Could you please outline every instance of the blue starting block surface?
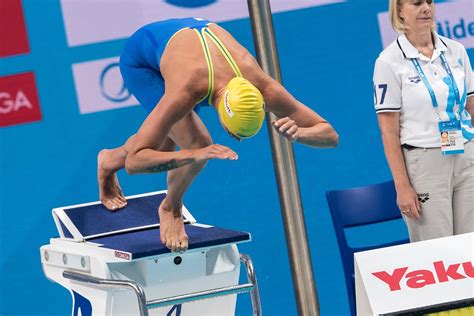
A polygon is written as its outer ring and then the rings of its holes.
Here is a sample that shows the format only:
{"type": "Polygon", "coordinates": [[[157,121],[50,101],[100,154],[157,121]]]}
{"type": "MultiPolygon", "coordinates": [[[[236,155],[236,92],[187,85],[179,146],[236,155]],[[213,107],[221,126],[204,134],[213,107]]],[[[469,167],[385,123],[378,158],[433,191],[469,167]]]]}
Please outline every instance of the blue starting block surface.
{"type": "MultiPolygon", "coordinates": [[[[125,230],[133,228],[140,228],[152,226],[156,226],[159,224],[158,211],[158,207],[166,196],[166,192],[157,194],[127,199],[127,206],[123,209],[115,211],[108,211],[102,204],[98,203],[86,205],[64,208],[64,212],[84,238],[88,238],[88,236],[93,236],[111,233],[125,230]]],[[[72,238],[72,234],[66,229],[64,233],[66,237],[72,238]]],[[[189,222],[188,218],[184,217],[185,222],[189,222]]]]}
{"type": "MultiPolygon", "coordinates": [[[[89,241],[100,244],[104,247],[131,254],[131,260],[136,259],[163,254],[171,252],[160,242],[160,230],[156,228],[146,230],[130,232],[128,233],[91,239],[89,241]]],[[[189,239],[189,250],[210,247],[232,243],[236,243],[250,241],[250,235],[249,233],[230,230],[211,226],[209,227],[196,224],[186,224],[185,229],[189,239]]]]}
{"type": "MultiPolygon", "coordinates": [[[[62,237],[71,238],[80,241],[94,243],[100,248],[116,251],[114,255],[123,254],[125,259],[130,260],[163,254],[171,252],[160,242],[160,230],[158,214],[158,207],[167,194],[164,191],[127,197],[127,206],[123,209],[113,212],[108,210],[99,202],[90,203],[54,209],[53,214],[62,237]]],[[[250,241],[251,237],[249,233],[231,230],[200,224],[195,224],[195,219],[183,205],[183,217],[186,232],[189,237],[189,250],[194,249],[250,241]]]]}

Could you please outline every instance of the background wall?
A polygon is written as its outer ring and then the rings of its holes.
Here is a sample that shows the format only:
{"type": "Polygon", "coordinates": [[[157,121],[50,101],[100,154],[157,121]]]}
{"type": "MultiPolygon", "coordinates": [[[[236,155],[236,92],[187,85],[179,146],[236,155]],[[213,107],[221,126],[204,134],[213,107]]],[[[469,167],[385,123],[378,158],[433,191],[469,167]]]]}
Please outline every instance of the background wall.
{"type": "MultiPolygon", "coordinates": [[[[50,213],[54,207],[98,200],[95,157],[100,149],[119,146],[138,129],[146,114],[127,93],[114,66],[125,40],[138,26],[160,18],[183,16],[200,16],[218,21],[253,53],[253,40],[245,2],[236,0],[152,1],[0,0],[0,315],[67,315],[72,307],[69,292],[45,279],[40,264],[39,247],[58,235],[50,213]]],[[[372,72],[374,62],[380,51],[394,38],[387,32],[387,1],[358,0],[338,1],[307,0],[295,2],[273,1],[275,29],[283,80],[288,90],[331,122],[341,136],[338,149],[317,150],[294,145],[309,240],[322,315],[345,315],[349,313],[340,258],[324,194],[326,190],[358,186],[388,180],[391,176],[385,161],[373,106],[372,72]]],[[[207,108],[200,113],[216,142],[230,146],[239,154],[239,161],[211,161],[185,196],[185,203],[199,222],[252,232],[253,242],[240,247],[241,252],[249,253],[254,259],[265,315],[295,315],[296,311],[290,271],[267,131],[248,141],[238,143],[221,132],[215,113],[207,108]]],[[[474,62],[474,10],[472,0],[437,1],[439,32],[462,42],[474,62]]],[[[129,176],[120,171],[119,176],[125,194],[131,195],[165,188],[165,175],[145,175],[129,176]]],[[[353,243],[379,239],[392,234],[406,234],[403,223],[397,222],[369,231],[349,231],[353,243]]],[[[251,314],[250,298],[240,295],[237,315],[251,314]]]]}

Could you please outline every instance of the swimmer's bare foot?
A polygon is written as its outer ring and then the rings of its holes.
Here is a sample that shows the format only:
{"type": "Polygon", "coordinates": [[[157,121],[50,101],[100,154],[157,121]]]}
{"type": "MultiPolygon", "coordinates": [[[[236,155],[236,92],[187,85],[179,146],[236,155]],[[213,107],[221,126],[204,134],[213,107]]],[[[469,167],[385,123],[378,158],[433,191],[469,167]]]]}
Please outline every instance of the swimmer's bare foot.
{"type": "Polygon", "coordinates": [[[174,252],[183,252],[187,250],[188,246],[188,237],[185,231],[184,226],[181,209],[182,205],[176,208],[172,206],[165,198],[162,202],[158,210],[160,222],[160,239],[163,244],[174,252]]]}
{"type": "Polygon", "coordinates": [[[100,200],[107,209],[110,210],[115,211],[125,207],[127,202],[123,194],[116,175],[115,171],[109,167],[111,163],[112,155],[112,150],[103,149],[105,150],[100,151],[98,155],[98,172],[97,170],[98,177],[98,181],[100,200]]]}

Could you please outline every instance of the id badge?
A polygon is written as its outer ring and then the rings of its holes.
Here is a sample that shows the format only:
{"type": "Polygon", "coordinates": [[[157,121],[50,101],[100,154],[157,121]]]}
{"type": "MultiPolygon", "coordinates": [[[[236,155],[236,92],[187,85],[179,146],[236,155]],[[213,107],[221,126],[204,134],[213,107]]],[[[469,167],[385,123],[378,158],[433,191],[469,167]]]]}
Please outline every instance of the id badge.
{"type": "Polygon", "coordinates": [[[443,121],[439,122],[439,129],[441,141],[441,146],[442,154],[445,155],[460,154],[464,153],[464,148],[463,137],[461,128],[461,124],[459,120],[454,121],[443,121]]]}

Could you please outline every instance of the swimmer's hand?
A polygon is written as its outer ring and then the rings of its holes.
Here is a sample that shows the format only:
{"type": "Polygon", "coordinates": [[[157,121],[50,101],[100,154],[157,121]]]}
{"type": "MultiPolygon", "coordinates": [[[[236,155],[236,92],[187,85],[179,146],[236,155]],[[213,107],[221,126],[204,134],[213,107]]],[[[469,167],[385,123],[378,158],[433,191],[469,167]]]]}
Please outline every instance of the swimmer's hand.
{"type": "Polygon", "coordinates": [[[289,118],[289,117],[285,117],[280,119],[272,121],[272,124],[275,129],[280,134],[289,140],[289,141],[294,142],[298,140],[299,134],[299,128],[295,121],[289,118]]]}
{"type": "Polygon", "coordinates": [[[193,150],[193,156],[196,161],[206,161],[212,159],[222,159],[237,160],[238,156],[233,150],[228,147],[218,144],[214,144],[206,147],[193,150]]]}

